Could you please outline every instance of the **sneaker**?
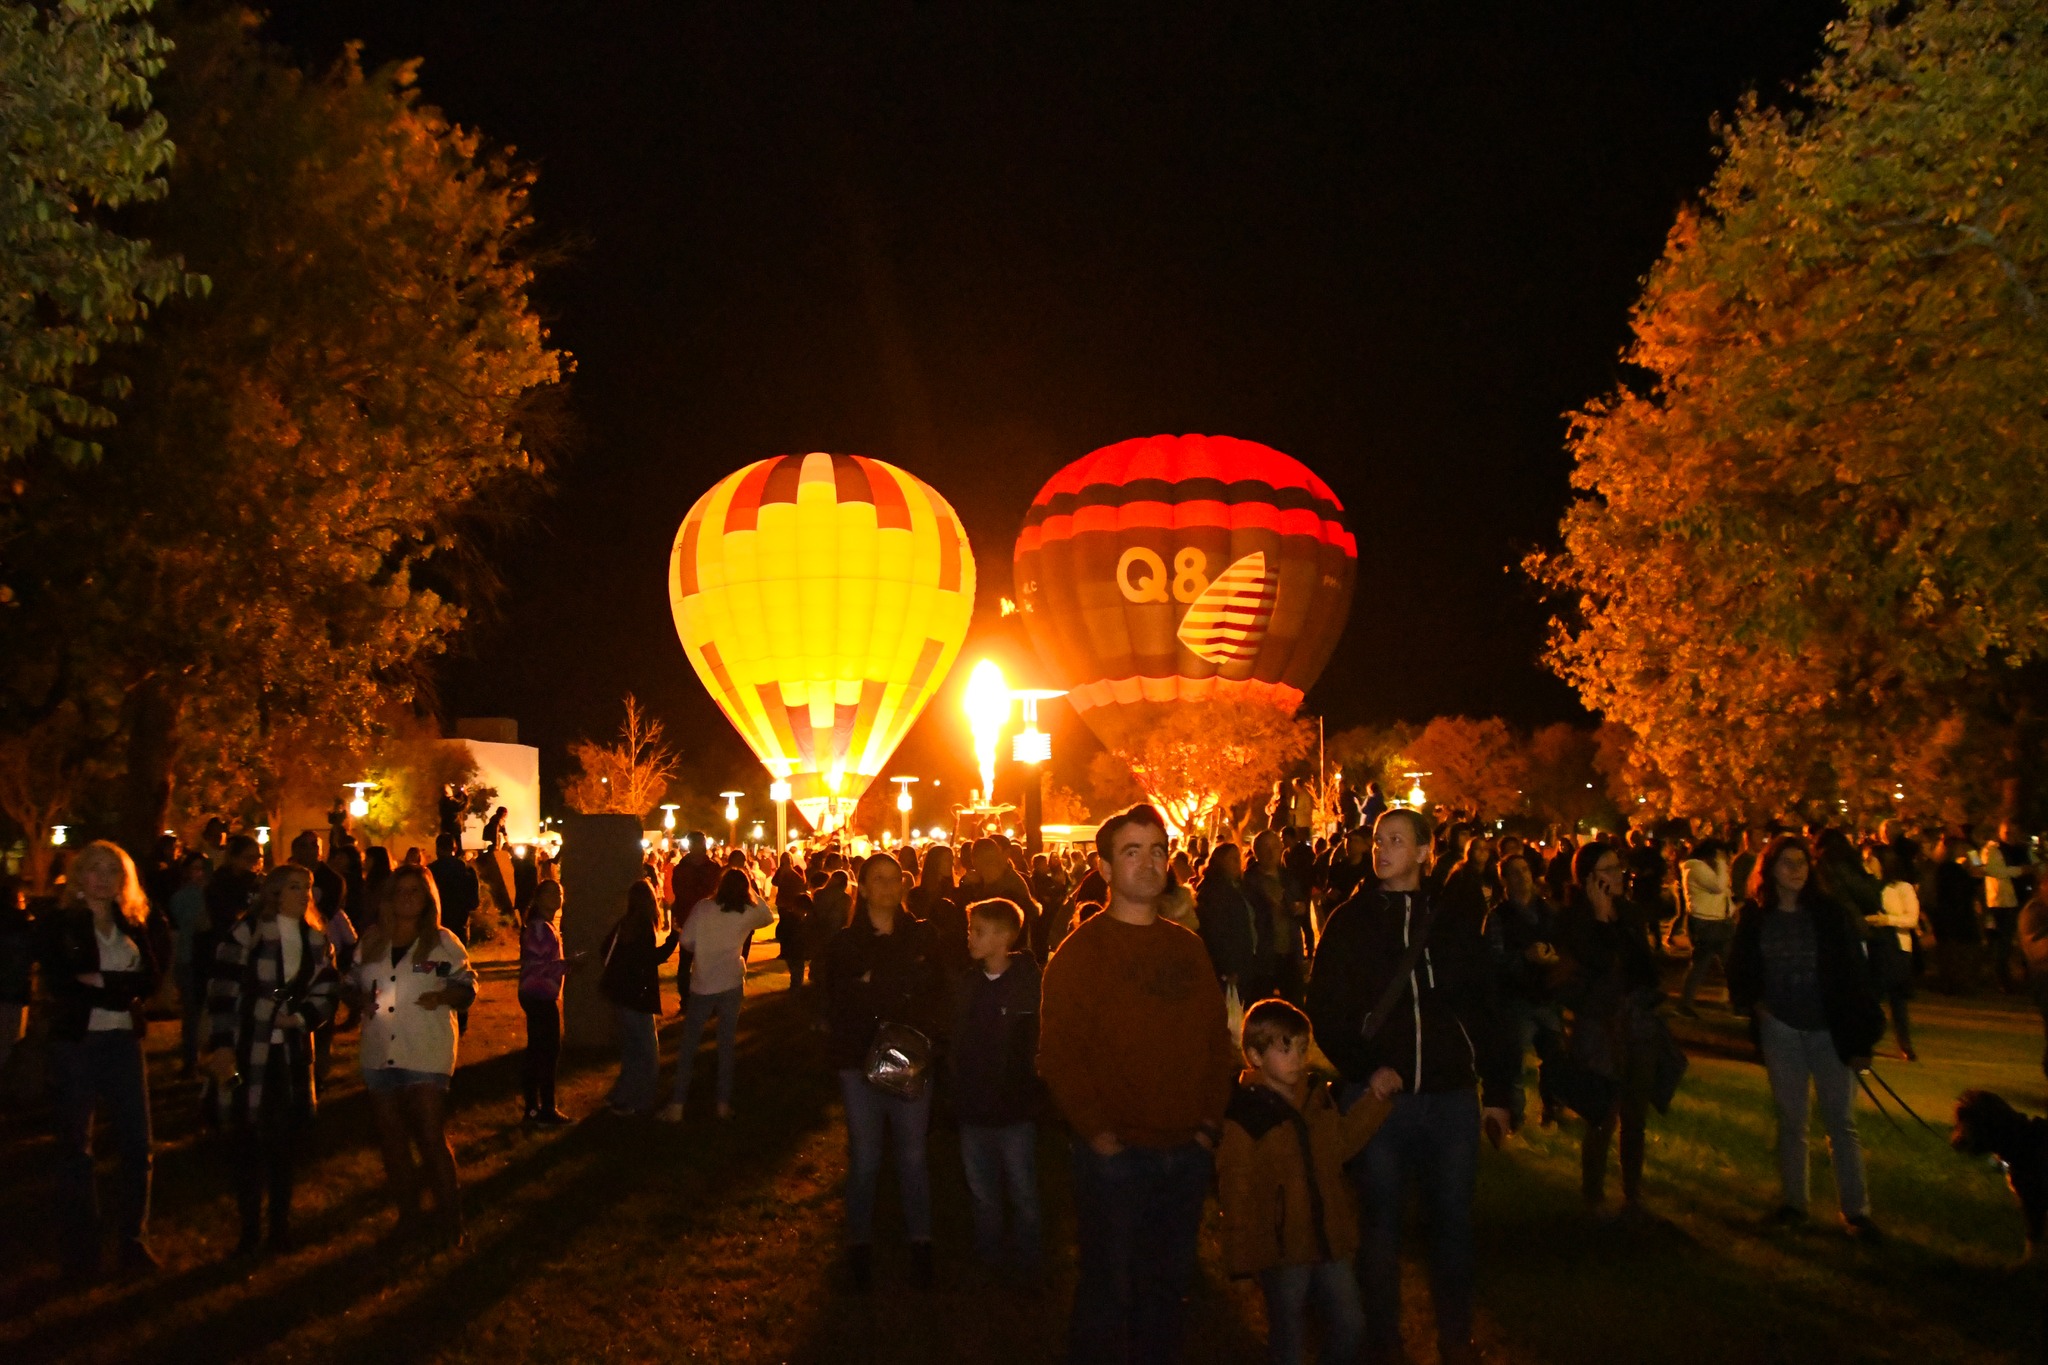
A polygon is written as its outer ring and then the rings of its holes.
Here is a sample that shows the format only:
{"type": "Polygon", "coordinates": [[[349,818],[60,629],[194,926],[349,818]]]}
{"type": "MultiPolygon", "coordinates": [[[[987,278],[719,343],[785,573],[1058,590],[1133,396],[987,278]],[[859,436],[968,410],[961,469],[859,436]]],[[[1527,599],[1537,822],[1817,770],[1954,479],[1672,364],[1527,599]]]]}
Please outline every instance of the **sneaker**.
{"type": "Polygon", "coordinates": [[[621,1104],[617,1102],[608,1102],[606,1107],[608,1112],[615,1117],[622,1118],[640,1117],[643,1112],[621,1104]]]}
{"type": "Polygon", "coordinates": [[[848,1247],[847,1261],[852,1287],[856,1292],[865,1293],[870,1290],[872,1283],[872,1246],[863,1244],[848,1247]]]}
{"type": "Polygon", "coordinates": [[[1883,1232],[1868,1214],[1844,1218],[1844,1228],[1847,1235],[1854,1239],[1875,1245],[1885,1240],[1883,1232]]]}
{"type": "Polygon", "coordinates": [[[1803,1226],[1809,1221],[1806,1209],[1788,1205],[1781,1205],[1768,1217],[1767,1222],[1781,1226],[1803,1226]]]}
{"type": "Polygon", "coordinates": [[[655,1116],[658,1121],[669,1124],[680,1124],[684,1117],[684,1105],[672,1102],[661,1108],[655,1116]]]}
{"type": "Polygon", "coordinates": [[[573,1124],[574,1120],[569,1116],[556,1109],[551,1108],[537,1112],[533,1121],[537,1126],[548,1127],[558,1127],[573,1124]]]}

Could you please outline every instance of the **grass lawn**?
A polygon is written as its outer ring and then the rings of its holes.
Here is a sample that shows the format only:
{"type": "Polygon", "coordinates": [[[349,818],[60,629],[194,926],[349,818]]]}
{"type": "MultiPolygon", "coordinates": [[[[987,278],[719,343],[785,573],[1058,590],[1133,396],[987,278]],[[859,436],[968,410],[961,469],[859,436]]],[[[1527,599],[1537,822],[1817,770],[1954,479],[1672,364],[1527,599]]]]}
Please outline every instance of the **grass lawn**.
{"type": "MultiPolygon", "coordinates": [[[[481,950],[487,989],[465,1041],[453,1133],[465,1181],[471,1238],[459,1252],[392,1254],[378,1240],[391,1223],[349,1038],[343,1039],[299,1192],[301,1251],[244,1272],[225,1260],[237,1232],[224,1150],[198,1126],[193,1086],[175,1079],[172,1024],[157,1024],[151,1045],[158,1146],[153,1241],[166,1266],[156,1277],[59,1294],[50,1231],[49,1146],[41,1116],[13,1113],[0,1126],[0,1362],[103,1362],[704,1360],[898,1362],[1057,1360],[1072,1286],[1070,1189],[1062,1143],[1050,1128],[1040,1144],[1052,1271],[1040,1292],[989,1283],[965,1265],[966,1200],[953,1136],[935,1132],[931,1146],[942,1272],[931,1294],[908,1289],[890,1177],[885,1172],[876,1294],[847,1294],[836,1271],[843,1136],[817,1039],[763,948],[750,978],[734,1121],[710,1119],[710,1055],[700,1060],[698,1109],[680,1129],[599,1115],[562,1131],[527,1134],[518,1122],[520,1020],[505,946],[481,950]]],[[[2019,1271],[2020,1220],[1995,1170],[1956,1156],[1908,1120],[1903,1134],[1858,1101],[1882,1246],[1860,1246],[1835,1231],[1826,1161],[1817,1161],[1811,1229],[1766,1230],[1776,1195],[1769,1096],[1740,1027],[1714,1007],[1685,1031],[1694,1066],[1670,1116],[1652,1118],[1646,1198],[1664,1222],[1635,1230],[1595,1223],[1578,1208],[1576,1125],[1537,1131],[1482,1157],[1479,1198],[1481,1344],[1490,1360],[1518,1362],[1999,1362],[2038,1358],[2039,1281],[2019,1271]]],[[[1915,1012],[1923,1063],[1878,1063],[1909,1103],[1941,1127],[1959,1090],[1983,1085],[2036,1112],[2043,1108],[2039,1021],[2029,1007],[1922,996],[1915,1012]]],[[[1186,1356],[1197,1362],[1262,1359],[1263,1321],[1256,1290],[1220,1276],[1212,1206],[1186,1356]]],[[[598,1111],[613,1068],[605,1057],[572,1057],[564,1071],[562,1107],[580,1116],[598,1111]]],[[[1410,1274],[1407,1334],[1417,1361],[1434,1360],[1420,1265],[1410,1274]]],[[[672,1052],[681,1023],[671,1016],[662,1032],[672,1052]]]]}

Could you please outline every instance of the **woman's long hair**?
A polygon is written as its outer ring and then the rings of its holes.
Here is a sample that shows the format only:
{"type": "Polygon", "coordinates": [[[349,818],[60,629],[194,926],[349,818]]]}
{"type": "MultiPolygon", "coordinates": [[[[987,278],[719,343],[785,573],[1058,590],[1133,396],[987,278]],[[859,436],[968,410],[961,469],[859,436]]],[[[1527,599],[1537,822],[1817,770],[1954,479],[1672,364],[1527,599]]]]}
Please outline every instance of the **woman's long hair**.
{"type": "Polygon", "coordinates": [[[938,844],[926,850],[922,861],[918,885],[920,889],[931,887],[935,894],[942,896],[953,891],[956,885],[954,874],[954,852],[950,845],[938,844]]]}
{"type": "Polygon", "coordinates": [[[425,869],[408,865],[396,869],[384,885],[377,907],[377,921],[374,931],[364,934],[361,955],[366,960],[398,946],[392,934],[393,908],[401,883],[415,881],[421,886],[424,898],[411,947],[420,952],[430,951],[438,944],[441,925],[441,907],[437,886],[425,869]]]}
{"type": "Polygon", "coordinates": [[[96,840],[80,848],[71,858],[67,872],[67,900],[76,905],[85,905],[82,874],[87,866],[109,862],[118,872],[120,885],[114,899],[116,912],[132,926],[140,929],[148,918],[149,904],[140,882],[137,870],[129,854],[117,844],[103,840],[96,840]]]}
{"type": "Polygon", "coordinates": [[[713,898],[724,912],[737,913],[745,911],[753,902],[752,887],[745,873],[736,868],[730,868],[722,874],[713,898]]]}
{"type": "Polygon", "coordinates": [[[313,900],[313,882],[311,870],[295,863],[286,863],[272,869],[266,876],[258,891],[257,903],[259,915],[269,917],[279,915],[284,888],[288,882],[302,879],[306,886],[307,895],[302,918],[307,925],[316,930],[324,930],[324,922],[313,900]]]}
{"type": "Polygon", "coordinates": [[[1801,908],[1810,908],[1821,901],[1817,862],[1803,837],[1793,833],[1782,833],[1771,839],[1757,859],[1747,890],[1749,898],[1762,908],[1776,908],[1775,867],[1778,860],[1790,852],[1798,852],[1806,857],[1809,865],[1808,877],[1798,896],[1798,903],[1801,908]]]}
{"type": "MultiPolygon", "coordinates": [[[[651,933],[659,915],[659,903],[653,885],[643,878],[634,881],[627,891],[625,917],[628,921],[643,920],[651,933]]],[[[678,912],[687,916],[689,907],[678,912]]]]}

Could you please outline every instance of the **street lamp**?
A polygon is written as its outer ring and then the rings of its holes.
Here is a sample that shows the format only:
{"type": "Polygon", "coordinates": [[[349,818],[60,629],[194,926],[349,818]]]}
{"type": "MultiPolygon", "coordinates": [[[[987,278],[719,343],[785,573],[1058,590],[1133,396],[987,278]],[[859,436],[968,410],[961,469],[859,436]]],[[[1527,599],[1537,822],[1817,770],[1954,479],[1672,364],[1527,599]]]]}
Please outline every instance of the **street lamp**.
{"type": "Polygon", "coordinates": [[[738,798],[745,793],[737,791],[726,791],[719,794],[727,800],[724,813],[729,829],[728,848],[736,844],[736,826],[739,819],[738,798]]]}
{"type": "Polygon", "coordinates": [[[1012,759],[1028,769],[1025,787],[1024,814],[1027,856],[1042,852],[1042,765],[1049,763],[1052,753],[1050,735],[1038,728],[1038,703],[1066,695],[1063,691],[1040,689],[1021,689],[1010,694],[1021,703],[1024,729],[1013,738],[1012,759]]]}
{"type": "Polygon", "coordinates": [[[785,779],[778,779],[771,784],[770,795],[776,806],[777,816],[777,848],[778,854],[786,850],[788,843],[787,816],[787,807],[792,795],[792,785],[785,779]]]}
{"type": "Polygon", "coordinates": [[[889,780],[900,785],[899,795],[896,799],[896,806],[901,816],[904,842],[909,843],[912,837],[911,818],[913,803],[908,787],[919,780],[913,776],[892,776],[889,780]]]}
{"type": "Polygon", "coordinates": [[[1408,771],[1403,774],[1411,779],[1412,784],[1406,798],[1406,804],[1411,808],[1419,811],[1424,808],[1427,798],[1421,782],[1422,778],[1433,775],[1433,771],[1408,771]]]}
{"type": "Polygon", "coordinates": [[[369,807],[365,794],[366,790],[378,790],[380,785],[370,780],[341,784],[352,790],[354,794],[347,807],[348,814],[353,818],[361,819],[369,814],[369,807]]]}
{"type": "Polygon", "coordinates": [[[50,840],[53,847],[63,847],[67,843],[68,835],[68,824],[56,824],[51,827],[50,840]]]}

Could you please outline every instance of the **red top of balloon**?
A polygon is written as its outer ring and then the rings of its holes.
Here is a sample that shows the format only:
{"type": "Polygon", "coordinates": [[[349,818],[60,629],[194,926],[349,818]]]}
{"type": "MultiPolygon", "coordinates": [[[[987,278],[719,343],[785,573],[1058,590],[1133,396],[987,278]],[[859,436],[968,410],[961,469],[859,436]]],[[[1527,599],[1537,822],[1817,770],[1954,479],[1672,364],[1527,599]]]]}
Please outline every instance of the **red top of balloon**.
{"type": "Polygon", "coordinates": [[[1297,459],[1259,443],[1231,437],[1192,434],[1132,438],[1097,450],[1060,470],[1041,488],[1026,516],[1016,553],[1034,551],[1044,541],[1087,531],[1150,525],[1165,527],[1262,525],[1283,535],[1307,535],[1356,556],[1355,538],[1346,525],[1342,505],[1330,487],[1297,459]]]}

